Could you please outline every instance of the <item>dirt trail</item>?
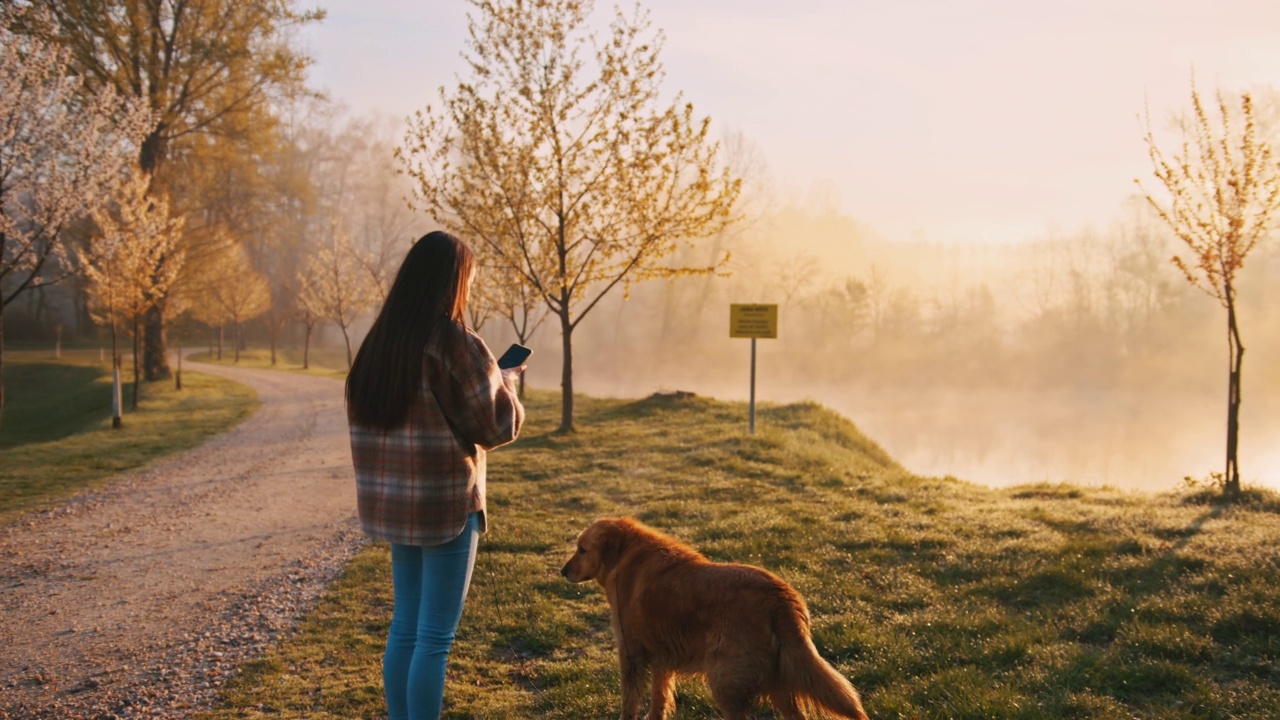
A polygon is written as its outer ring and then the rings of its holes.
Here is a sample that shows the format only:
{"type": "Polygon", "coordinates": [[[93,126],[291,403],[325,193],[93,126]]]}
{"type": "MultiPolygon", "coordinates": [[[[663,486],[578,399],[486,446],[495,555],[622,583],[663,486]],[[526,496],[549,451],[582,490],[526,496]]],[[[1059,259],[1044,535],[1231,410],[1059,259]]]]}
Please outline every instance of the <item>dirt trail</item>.
{"type": "Polygon", "coordinates": [[[191,364],[192,370],[228,377],[252,386],[260,394],[261,408],[241,425],[201,446],[120,477],[107,488],[78,496],[62,506],[0,529],[0,718],[181,717],[206,703],[239,660],[266,647],[320,591],[360,541],[355,520],[355,498],[340,382],[292,373],[191,364]]]}

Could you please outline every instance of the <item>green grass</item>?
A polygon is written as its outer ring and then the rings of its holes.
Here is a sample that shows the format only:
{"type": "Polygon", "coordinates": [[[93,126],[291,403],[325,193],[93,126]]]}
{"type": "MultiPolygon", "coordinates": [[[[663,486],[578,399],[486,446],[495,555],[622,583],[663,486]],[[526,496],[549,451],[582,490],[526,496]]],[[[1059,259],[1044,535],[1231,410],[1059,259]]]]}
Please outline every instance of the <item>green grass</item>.
{"type": "Polygon", "coordinates": [[[211,435],[225,431],[252,413],[257,406],[257,395],[245,385],[183,369],[183,390],[177,391],[170,380],[142,385],[138,412],[128,411],[133,383],[125,383],[123,428],[111,429],[109,368],[98,363],[96,353],[67,353],[62,360],[53,360],[48,352],[6,352],[4,365],[6,401],[0,424],[0,523],[7,522],[26,512],[44,508],[84,488],[97,486],[117,473],[140,466],[164,455],[193,447],[211,435]]]}
{"type": "MultiPolygon", "coordinates": [[[[1066,719],[1273,717],[1280,692],[1280,498],[1257,490],[1244,506],[1222,507],[1188,494],[1149,495],[1064,485],[1035,485],[995,491],[951,479],[911,476],[848,422],[814,404],[763,407],[757,435],[746,433],[746,405],[708,400],[579,400],[579,433],[554,436],[559,395],[535,391],[528,402],[530,422],[519,442],[490,456],[490,532],[483,538],[468,604],[449,669],[445,717],[557,720],[616,717],[621,697],[605,599],[596,585],[571,585],[557,575],[577,532],[599,516],[631,513],[694,544],[713,559],[764,565],[794,584],[809,601],[818,649],[860,688],[872,718],[1066,719]]],[[[294,636],[252,664],[225,690],[222,707],[201,718],[381,718],[380,659],[391,607],[387,548],[374,544],[359,554],[294,636]]],[[[680,685],[677,719],[718,718],[700,682],[680,685]]]]}
{"type": "Polygon", "coordinates": [[[281,370],[344,379],[346,375],[346,365],[345,350],[330,348],[312,348],[309,354],[307,370],[302,367],[303,355],[301,347],[288,346],[277,349],[276,365],[271,364],[270,350],[256,347],[241,351],[237,363],[233,349],[224,347],[221,361],[216,358],[216,351],[212,354],[206,351],[192,354],[187,357],[193,361],[249,368],[281,370]]]}

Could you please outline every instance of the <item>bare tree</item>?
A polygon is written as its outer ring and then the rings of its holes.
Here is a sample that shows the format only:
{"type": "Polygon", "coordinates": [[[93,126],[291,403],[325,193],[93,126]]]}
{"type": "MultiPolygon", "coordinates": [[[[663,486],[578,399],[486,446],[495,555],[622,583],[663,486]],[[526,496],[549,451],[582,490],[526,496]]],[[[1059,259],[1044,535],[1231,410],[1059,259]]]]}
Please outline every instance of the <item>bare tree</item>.
{"type": "Polygon", "coordinates": [[[678,97],[670,106],[661,101],[661,33],[650,35],[647,15],[638,6],[631,17],[616,9],[607,37],[597,38],[587,27],[594,3],[589,0],[469,0],[477,13],[470,18],[467,58],[472,73],[451,92],[441,89],[442,110],[424,109],[412,121],[399,155],[416,183],[415,201],[447,229],[492,247],[494,256],[521,274],[560,322],[563,349],[561,431],[573,430],[573,331],[610,290],[649,278],[712,272],[722,258],[704,267],[677,266],[668,262],[680,242],[714,235],[727,224],[741,183],[717,161],[719,145],[708,140],[709,120],[695,118],[692,106],[678,97]],[[594,52],[594,68],[582,55],[594,52]]]}
{"type": "Polygon", "coordinates": [[[334,223],[330,232],[331,243],[319,251],[299,273],[299,304],[316,317],[334,322],[342,332],[346,349],[347,368],[350,369],[352,358],[350,328],[359,314],[370,307],[374,301],[375,292],[365,267],[367,262],[360,258],[345,231],[334,223]]]}
{"type": "Polygon", "coordinates": [[[790,306],[793,301],[806,295],[819,285],[822,268],[822,262],[817,256],[802,249],[797,249],[778,259],[774,269],[774,284],[782,298],[781,304],[785,308],[790,306]]]}
{"type": "Polygon", "coordinates": [[[1189,282],[1220,302],[1227,314],[1226,334],[1229,358],[1226,458],[1222,489],[1228,498],[1240,494],[1240,472],[1238,459],[1239,413],[1242,399],[1241,374],[1244,351],[1237,314],[1237,283],[1247,255],[1272,228],[1280,203],[1280,172],[1269,144],[1258,137],[1253,100],[1249,93],[1241,94],[1237,114],[1223,91],[1217,92],[1218,120],[1212,119],[1193,83],[1191,93],[1193,117],[1181,122],[1182,147],[1167,158],[1157,143],[1147,116],[1145,140],[1157,179],[1167,193],[1167,202],[1159,201],[1143,188],[1146,199],[1191,252],[1189,257],[1175,256],[1172,260],[1189,282]]]}
{"type": "Polygon", "coordinates": [[[11,27],[24,13],[8,7],[0,8],[0,414],[3,410],[4,309],[22,293],[62,280],[74,269],[66,260],[63,234],[70,224],[103,204],[135,152],[133,148],[151,126],[151,115],[139,104],[126,102],[109,89],[84,94],[80,79],[69,71],[70,54],[39,40],[13,33],[11,27]]]}
{"type": "MultiPolygon", "coordinates": [[[[281,335],[288,325],[296,319],[296,314],[291,308],[279,306],[273,302],[266,312],[266,322],[269,334],[270,360],[271,366],[275,366],[277,362],[277,351],[281,335]]],[[[289,295],[292,291],[288,286],[284,286],[284,294],[289,295]]]]}
{"type": "MultiPolygon", "coordinates": [[[[388,118],[375,116],[343,119],[341,107],[329,107],[325,126],[303,128],[298,134],[306,146],[298,154],[309,162],[308,180],[314,191],[315,199],[311,221],[324,226],[336,219],[346,229],[352,246],[359,251],[356,255],[368,276],[379,303],[384,301],[397,268],[412,243],[422,233],[414,233],[412,226],[422,220],[403,200],[411,191],[411,181],[398,172],[394,153],[397,122],[393,123],[388,118]]],[[[317,122],[313,112],[308,122],[317,122]]]]}
{"type": "Polygon", "coordinates": [[[1109,272],[1105,279],[1107,296],[1117,324],[1121,327],[1120,337],[1126,352],[1150,342],[1158,319],[1182,290],[1168,264],[1170,245],[1176,240],[1156,226],[1157,220],[1146,199],[1134,196],[1126,204],[1127,215],[1115,228],[1107,247],[1109,272]]]}
{"type": "Polygon", "coordinates": [[[869,269],[864,285],[866,289],[866,298],[869,320],[873,341],[878,341],[885,326],[894,289],[889,277],[889,273],[886,267],[872,264],[869,269]]]}
{"type": "Polygon", "coordinates": [[[313,311],[305,308],[302,312],[301,319],[304,325],[305,331],[303,357],[303,369],[309,369],[309,350],[315,327],[321,318],[313,311]]]}
{"type": "Polygon", "coordinates": [[[421,233],[414,234],[412,228],[419,220],[403,199],[413,191],[410,180],[396,170],[394,131],[400,127],[399,122],[389,124],[386,118],[373,118],[360,125],[364,132],[363,151],[356,157],[355,181],[350,200],[343,203],[347,220],[346,226],[352,229],[353,242],[360,251],[358,257],[371,277],[378,306],[384,303],[396,270],[408,249],[421,233]]]}

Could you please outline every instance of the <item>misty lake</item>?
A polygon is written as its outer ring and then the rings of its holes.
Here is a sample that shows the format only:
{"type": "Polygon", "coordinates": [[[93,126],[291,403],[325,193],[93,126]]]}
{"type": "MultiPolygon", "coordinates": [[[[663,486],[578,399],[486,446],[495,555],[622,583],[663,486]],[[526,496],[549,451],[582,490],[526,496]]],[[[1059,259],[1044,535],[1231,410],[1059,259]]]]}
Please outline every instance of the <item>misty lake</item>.
{"type": "MultiPolygon", "coordinates": [[[[1226,399],[1215,394],[1174,389],[1159,393],[1084,393],[1077,391],[1018,391],[984,388],[953,389],[884,387],[870,388],[771,388],[764,378],[756,389],[758,401],[782,403],[812,399],[846,416],[909,470],[922,475],[946,476],[997,487],[1038,482],[1108,485],[1130,490],[1161,491],[1179,488],[1187,476],[1202,479],[1224,467],[1226,399]]],[[[1251,396],[1246,386],[1241,421],[1240,462],[1244,483],[1280,488],[1280,394],[1256,391],[1251,396]]],[[[746,400],[748,394],[743,382],[720,380],[682,381],[649,390],[683,389],[727,400],[746,400]]],[[[588,394],[624,397],[640,396],[636,378],[586,376],[578,388],[588,394]]]]}
{"type": "MultiPolygon", "coordinates": [[[[1201,478],[1224,467],[1226,401],[1221,399],[1174,391],[1162,395],[1087,394],[1045,391],[1025,393],[984,390],[918,391],[877,391],[829,396],[824,403],[850,418],[912,472],[929,475],[947,475],[996,487],[1032,482],[1063,482],[1157,491],[1179,487],[1186,475],[1201,478]]],[[[1240,457],[1243,482],[1280,488],[1280,403],[1273,397],[1246,396],[1242,407],[1240,457]]]]}

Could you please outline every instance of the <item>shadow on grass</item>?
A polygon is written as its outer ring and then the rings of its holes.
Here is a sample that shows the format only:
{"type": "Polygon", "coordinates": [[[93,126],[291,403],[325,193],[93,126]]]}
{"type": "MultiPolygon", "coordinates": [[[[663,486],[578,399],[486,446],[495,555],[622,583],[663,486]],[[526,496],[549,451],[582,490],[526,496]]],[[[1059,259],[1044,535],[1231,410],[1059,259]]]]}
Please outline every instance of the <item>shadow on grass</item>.
{"type": "Polygon", "coordinates": [[[1188,505],[1204,505],[1212,508],[1211,514],[1215,517],[1224,510],[1233,507],[1238,507],[1261,512],[1280,514],[1280,493],[1266,488],[1248,486],[1244,486],[1237,497],[1231,499],[1224,497],[1220,488],[1204,488],[1188,494],[1183,502],[1188,505]]]}
{"type": "MultiPolygon", "coordinates": [[[[0,448],[14,448],[22,445],[53,441],[84,431],[110,416],[110,385],[106,369],[100,366],[34,362],[5,365],[6,398],[3,417],[0,421],[0,448]]],[[[130,396],[132,384],[126,383],[121,394],[127,403],[130,396]]]]}

